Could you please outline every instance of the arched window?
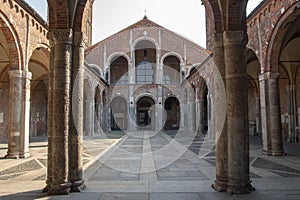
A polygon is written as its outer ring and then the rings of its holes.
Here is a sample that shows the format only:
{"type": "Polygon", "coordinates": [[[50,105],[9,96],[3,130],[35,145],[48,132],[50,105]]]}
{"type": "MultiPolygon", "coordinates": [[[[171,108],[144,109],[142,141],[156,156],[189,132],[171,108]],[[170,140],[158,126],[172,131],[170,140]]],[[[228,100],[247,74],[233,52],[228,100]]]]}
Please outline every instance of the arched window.
{"type": "Polygon", "coordinates": [[[137,65],[136,72],[136,83],[139,84],[153,84],[153,80],[154,80],[153,76],[154,74],[153,65],[148,61],[142,61],[137,65]]]}

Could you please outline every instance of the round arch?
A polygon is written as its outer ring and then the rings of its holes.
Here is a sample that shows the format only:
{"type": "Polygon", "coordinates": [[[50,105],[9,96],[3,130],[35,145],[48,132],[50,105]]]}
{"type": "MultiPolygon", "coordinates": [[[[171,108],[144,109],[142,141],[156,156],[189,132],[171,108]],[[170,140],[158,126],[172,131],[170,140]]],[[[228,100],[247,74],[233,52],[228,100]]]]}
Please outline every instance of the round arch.
{"type": "Polygon", "coordinates": [[[285,36],[289,28],[288,24],[293,22],[300,14],[300,9],[294,9],[300,7],[300,2],[296,2],[288,8],[280,18],[275,26],[271,35],[269,39],[269,43],[266,55],[265,63],[265,70],[268,71],[278,72],[278,63],[280,56],[283,37],[285,36]]]}
{"type": "Polygon", "coordinates": [[[174,56],[178,58],[180,62],[180,64],[183,64],[184,62],[182,57],[179,53],[173,52],[169,52],[165,54],[164,54],[161,59],[160,63],[163,63],[165,59],[169,56],[174,56]]]}
{"type": "Polygon", "coordinates": [[[114,60],[115,59],[118,57],[122,57],[121,56],[125,58],[126,58],[127,62],[130,63],[130,59],[131,60],[129,56],[127,54],[120,52],[115,52],[110,55],[109,56],[107,59],[107,64],[110,65],[114,60]]]}
{"type": "Polygon", "coordinates": [[[13,70],[14,69],[22,70],[23,66],[22,65],[23,56],[20,43],[20,39],[15,29],[8,18],[0,11],[0,24],[3,24],[3,27],[1,29],[4,34],[4,35],[9,47],[8,52],[9,50],[9,55],[15,55],[9,57],[10,61],[10,65],[11,65],[13,70]],[[9,38],[13,38],[13,42],[11,39],[9,38]]]}
{"type": "Polygon", "coordinates": [[[144,41],[148,41],[154,44],[154,45],[157,51],[158,48],[159,50],[159,45],[156,40],[150,37],[146,36],[147,37],[142,37],[138,38],[132,43],[131,47],[133,48],[130,48],[136,50],[136,47],[139,42],[144,41]]]}

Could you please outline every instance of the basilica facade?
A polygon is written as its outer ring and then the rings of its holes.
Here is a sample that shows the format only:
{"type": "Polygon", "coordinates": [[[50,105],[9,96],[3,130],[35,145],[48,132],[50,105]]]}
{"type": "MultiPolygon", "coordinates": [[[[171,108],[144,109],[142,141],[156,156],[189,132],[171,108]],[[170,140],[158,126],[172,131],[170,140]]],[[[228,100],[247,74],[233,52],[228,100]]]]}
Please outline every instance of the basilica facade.
{"type": "MultiPolygon", "coordinates": [[[[86,66],[92,71],[99,76],[106,86],[101,90],[101,87],[94,87],[97,80],[87,77],[85,82],[86,86],[85,104],[86,110],[86,120],[84,120],[88,125],[85,129],[86,134],[95,134],[101,126],[101,131],[116,130],[134,131],[143,129],[150,130],[168,130],[177,129],[194,131],[199,128],[199,119],[200,115],[195,114],[203,112],[204,107],[207,111],[207,91],[200,91],[187,79],[188,75],[192,73],[196,66],[202,63],[211,53],[207,50],[179,35],[151,21],[145,16],[143,19],[119,32],[92,46],[86,50],[86,66]],[[200,109],[197,94],[203,99],[205,99],[206,108],[202,102],[201,110],[196,111],[196,106],[200,109]],[[97,99],[97,93],[101,94],[101,99],[97,99]],[[94,123],[88,121],[93,119],[94,123]],[[87,100],[91,98],[93,102],[87,100]]],[[[207,121],[207,115],[203,115],[201,122],[201,128],[207,121]]]]}

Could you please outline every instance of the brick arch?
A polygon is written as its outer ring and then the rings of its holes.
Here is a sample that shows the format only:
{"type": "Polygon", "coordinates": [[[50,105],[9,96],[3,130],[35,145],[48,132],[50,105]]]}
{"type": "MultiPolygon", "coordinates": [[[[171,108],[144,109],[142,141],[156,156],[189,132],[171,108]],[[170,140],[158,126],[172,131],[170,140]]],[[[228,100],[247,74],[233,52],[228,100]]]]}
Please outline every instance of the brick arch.
{"type": "Polygon", "coordinates": [[[1,29],[5,37],[9,47],[9,52],[10,66],[12,70],[22,70],[23,67],[22,64],[23,57],[21,48],[20,39],[18,34],[15,28],[10,22],[10,21],[6,15],[2,12],[0,10],[0,24],[5,24],[5,26],[1,27],[1,29]]]}
{"type": "Polygon", "coordinates": [[[79,3],[78,1],[75,13],[74,24],[73,26],[74,30],[79,32],[82,31],[83,25],[83,16],[84,10],[86,6],[87,2],[87,0],[79,0],[79,3]]]}
{"type": "Polygon", "coordinates": [[[164,54],[161,59],[161,62],[159,63],[163,63],[166,58],[170,56],[173,56],[179,59],[181,65],[182,63],[183,65],[184,61],[182,57],[179,53],[173,52],[169,52],[165,54],[164,54]]]}
{"type": "Polygon", "coordinates": [[[74,31],[82,31],[83,14],[87,1],[87,0],[70,1],[72,2],[68,4],[68,1],[63,1],[47,0],[48,4],[49,14],[49,29],[51,30],[56,29],[60,29],[73,28],[74,31]]]}
{"type": "Polygon", "coordinates": [[[53,0],[47,0],[48,4],[48,8],[49,14],[48,12],[49,20],[49,30],[58,29],[62,29],[71,28],[70,17],[68,16],[72,16],[70,14],[69,8],[68,1],[64,1],[60,0],[61,1],[53,0]]]}
{"type": "Polygon", "coordinates": [[[127,61],[129,63],[130,63],[130,59],[128,55],[124,53],[120,52],[115,52],[111,54],[107,59],[107,63],[110,65],[113,61],[115,58],[123,56],[121,57],[124,57],[127,61]]]}
{"type": "Polygon", "coordinates": [[[235,0],[227,0],[226,4],[226,26],[225,30],[236,31],[246,31],[247,24],[246,17],[246,9],[248,0],[243,0],[239,1],[235,0]],[[242,20],[237,20],[240,19],[242,20]]]}
{"type": "Polygon", "coordinates": [[[32,57],[33,54],[36,49],[41,49],[49,58],[50,56],[50,48],[48,44],[41,43],[37,43],[36,45],[32,47],[32,51],[30,55],[29,54],[29,58],[32,57]]]}
{"type": "Polygon", "coordinates": [[[296,17],[300,15],[300,11],[299,6],[300,8],[300,2],[296,2],[293,4],[288,8],[286,10],[283,14],[279,19],[274,27],[270,36],[268,40],[268,44],[269,43],[265,60],[266,71],[278,72],[279,70],[278,62],[280,55],[282,42],[289,28],[289,23],[293,22],[296,17]]]}
{"type": "Polygon", "coordinates": [[[205,7],[206,13],[207,13],[207,17],[206,21],[208,27],[208,22],[211,22],[211,26],[209,27],[208,28],[208,33],[221,32],[224,30],[224,20],[222,16],[221,10],[218,0],[202,0],[202,2],[205,7]]]}

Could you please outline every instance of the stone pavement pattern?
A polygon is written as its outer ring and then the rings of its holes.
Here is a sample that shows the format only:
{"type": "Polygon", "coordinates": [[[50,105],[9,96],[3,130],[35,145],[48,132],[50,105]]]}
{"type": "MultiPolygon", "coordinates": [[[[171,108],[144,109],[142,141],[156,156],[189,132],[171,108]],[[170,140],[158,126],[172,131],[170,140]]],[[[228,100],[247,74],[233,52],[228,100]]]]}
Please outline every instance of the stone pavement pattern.
{"type": "MultiPolygon", "coordinates": [[[[300,144],[289,144],[286,148],[288,155],[283,157],[268,157],[261,154],[261,144],[257,138],[251,138],[250,156],[251,164],[251,178],[257,191],[244,195],[230,195],[226,193],[218,193],[213,191],[210,186],[215,177],[215,162],[214,141],[208,139],[204,140],[203,136],[192,133],[172,132],[163,132],[157,133],[149,131],[141,131],[124,135],[119,132],[84,139],[84,158],[85,178],[87,189],[82,193],[73,193],[67,196],[47,196],[41,193],[41,189],[45,186],[46,173],[47,141],[36,141],[31,143],[31,157],[27,159],[11,160],[0,159],[0,199],[99,199],[108,200],[113,199],[148,200],[165,199],[179,200],[204,199],[300,199],[300,144]]],[[[0,156],[5,155],[7,146],[0,144],[0,156]]]]}

